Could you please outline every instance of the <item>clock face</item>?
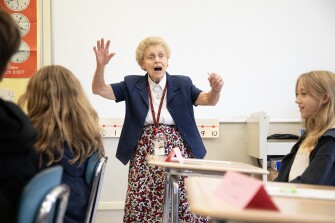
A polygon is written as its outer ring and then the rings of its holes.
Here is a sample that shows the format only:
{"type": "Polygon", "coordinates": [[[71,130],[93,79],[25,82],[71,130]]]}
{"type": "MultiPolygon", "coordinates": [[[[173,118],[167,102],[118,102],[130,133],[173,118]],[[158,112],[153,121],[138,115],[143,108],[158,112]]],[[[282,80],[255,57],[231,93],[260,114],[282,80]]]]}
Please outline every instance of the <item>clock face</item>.
{"type": "Polygon", "coordinates": [[[21,44],[19,48],[18,52],[15,53],[11,59],[11,62],[16,63],[21,63],[27,60],[30,54],[30,49],[27,43],[21,40],[21,44]]]}
{"type": "Polygon", "coordinates": [[[5,3],[8,8],[14,11],[21,11],[27,8],[29,4],[30,0],[4,0],[5,3]]]}
{"type": "Polygon", "coordinates": [[[13,18],[14,18],[18,25],[20,30],[21,37],[25,36],[29,31],[30,29],[30,23],[27,17],[20,13],[15,13],[11,14],[13,18]]]}

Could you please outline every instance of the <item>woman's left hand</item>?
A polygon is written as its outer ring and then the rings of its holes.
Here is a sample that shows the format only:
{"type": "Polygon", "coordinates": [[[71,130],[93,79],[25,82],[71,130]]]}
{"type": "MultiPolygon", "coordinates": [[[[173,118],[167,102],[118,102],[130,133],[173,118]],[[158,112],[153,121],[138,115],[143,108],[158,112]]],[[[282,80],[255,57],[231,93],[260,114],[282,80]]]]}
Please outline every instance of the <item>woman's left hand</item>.
{"type": "Polygon", "coordinates": [[[212,91],[216,92],[220,92],[224,84],[224,82],[221,76],[214,73],[210,73],[212,74],[209,74],[208,79],[210,83],[210,85],[212,89],[212,91]]]}

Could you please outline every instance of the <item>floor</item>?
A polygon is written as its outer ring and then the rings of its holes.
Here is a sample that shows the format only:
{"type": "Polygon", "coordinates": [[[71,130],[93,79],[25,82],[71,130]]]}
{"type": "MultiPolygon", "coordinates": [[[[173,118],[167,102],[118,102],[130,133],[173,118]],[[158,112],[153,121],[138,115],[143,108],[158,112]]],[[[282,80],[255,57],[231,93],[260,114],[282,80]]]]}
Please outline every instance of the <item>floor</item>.
{"type": "MultiPolygon", "coordinates": [[[[95,223],[123,223],[123,210],[98,210],[95,223]]],[[[221,223],[213,220],[210,220],[210,223],[221,223]]],[[[234,223],[229,221],[227,222],[224,223],[234,223]]],[[[240,223],[238,222],[233,222],[236,223],[240,223]]]]}
{"type": "Polygon", "coordinates": [[[123,221],[123,210],[98,210],[95,223],[122,223],[123,221]]]}

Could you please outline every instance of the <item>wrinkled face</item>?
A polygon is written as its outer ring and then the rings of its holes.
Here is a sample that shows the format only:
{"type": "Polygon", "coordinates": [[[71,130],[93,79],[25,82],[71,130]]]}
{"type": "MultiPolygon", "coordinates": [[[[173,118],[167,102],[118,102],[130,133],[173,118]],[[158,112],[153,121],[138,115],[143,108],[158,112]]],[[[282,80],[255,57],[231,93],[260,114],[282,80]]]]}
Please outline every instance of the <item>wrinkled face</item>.
{"type": "Polygon", "coordinates": [[[295,101],[298,105],[300,109],[301,116],[303,119],[307,119],[311,117],[318,111],[321,105],[321,101],[313,96],[310,92],[307,92],[307,91],[303,84],[299,80],[296,95],[296,99],[295,101]]]}
{"type": "Polygon", "coordinates": [[[158,82],[164,77],[168,64],[168,60],[164,49],[162,45],[152,45],[147,48],[144,53],[144,58],[141,67],[148,72],[148,74],[152,80],[156,83],[160,83],[158,82]]]}

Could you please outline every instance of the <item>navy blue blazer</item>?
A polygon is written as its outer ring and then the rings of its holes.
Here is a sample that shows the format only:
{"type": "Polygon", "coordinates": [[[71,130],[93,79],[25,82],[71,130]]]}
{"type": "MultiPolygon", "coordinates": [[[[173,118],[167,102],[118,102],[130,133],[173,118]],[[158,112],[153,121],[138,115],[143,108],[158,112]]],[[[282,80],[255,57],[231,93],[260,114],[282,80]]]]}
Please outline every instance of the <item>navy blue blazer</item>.
{"type": "MultiPolygon", "coordinates": [[[[296,183],[301,183],[322,185],[335,186],[335,129],[329,129],[318,139],[317,143],[311,153],[309,157],[309,164],[305,171],[301,175],[289,182],[296,183]]],[[[292,148],[290,153],[283,157],[278,177],[273,181],[284,182],[288,182],[289,174],[294,161],[296,155],[301,144],[305,138],[304,134],[300,139],[292,148]]]]}
{"type": "MultiPolygon", "coordinates": [[[[111,84],[117,102],[125,101],[126,111],[124,122],[120,137],[116,154],[116,157],[125,165],[127,164],[137,145],[138,140],[142,133],[146,117],[149,111],[148,94],[148,74],[144,75],[134,75],[126,76],[123,82],[111,84]]],[[[195,122],[193,106],[198,97],[201,92],[201,90],[195,87],[189,77],[177,75],[170,75],[166,72],[167,88],[167,108],[171,115],[179,132],[181,133],[184,139],[196,158],[204,158],[206,151],[195,122]]]]}
{"type": "MultiPolygon", "coordinates": [[[[79,165],[79,161],[73,164],[69,164],[69,160],[73,158],[73,156],[66,142],[63,145],[64,153],[63,157],[59,162],[55,162],[48,167],[54,166],[61,165],[63,168],[62,184],[63,183],[67,184],[70,188],[70,194],[64,218],[64,223],[80,223],[84,222],[88,203],[91,190],[91,186],[86,183],[85,177],[85,173],[88,159],[86,159],[82,165],[79,165]]],[[[46,165],[46,157],[44,157],[43,168],[48,168],[46,165]]],[[[59,155],[55,152],[55,156],[57,159],[59,155]]]]}

